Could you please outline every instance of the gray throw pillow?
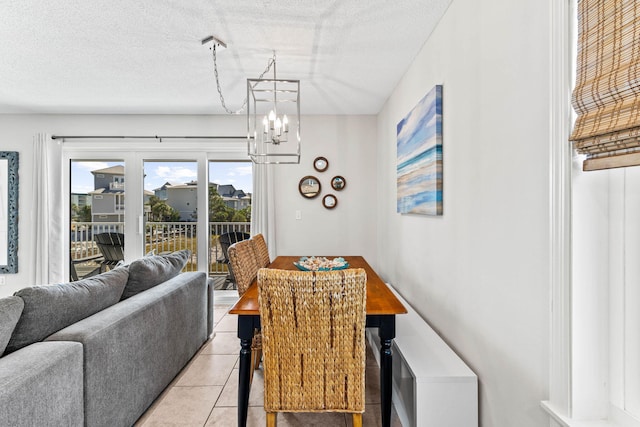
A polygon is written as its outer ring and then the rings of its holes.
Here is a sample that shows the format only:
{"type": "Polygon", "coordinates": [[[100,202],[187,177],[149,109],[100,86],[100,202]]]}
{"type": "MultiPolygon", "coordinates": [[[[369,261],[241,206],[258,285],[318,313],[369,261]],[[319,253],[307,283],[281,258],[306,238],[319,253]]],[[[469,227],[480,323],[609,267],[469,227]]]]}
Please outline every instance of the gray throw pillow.
{"type": "Polygon", "coordinates": [[[28,287],[18,291],[14,295],[22,298],[24,302],[24,309],[7,346],[7,352],[11,352],[33,343],[38,342],[52,334],[76,322],[92,315],[118,302],[128,279],[128,268],[119,267],[105,273],[78,281],[68,283],[28,287]]]}
{"type": "Polygon", "coordinates": [[[158,255],[146,256],[132,262],[129,267],[129,278],[122,296],[123,300],[164,282],[178,275],[184,267],[191,255],[191,251],[185,249],[165,255],[158,255]]]}
{"type": "Polygon", "coordinates": [[[0,299],[0,355],[3,354],[23,310],[24,306],[24,302],[20,297],[14,296],[11,296],[0,299]]]}

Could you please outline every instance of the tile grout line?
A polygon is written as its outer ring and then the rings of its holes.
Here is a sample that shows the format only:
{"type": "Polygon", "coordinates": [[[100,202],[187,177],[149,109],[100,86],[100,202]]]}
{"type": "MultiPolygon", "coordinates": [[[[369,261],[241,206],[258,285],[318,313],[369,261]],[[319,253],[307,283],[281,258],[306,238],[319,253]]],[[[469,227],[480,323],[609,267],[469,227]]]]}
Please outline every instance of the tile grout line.
{"type": "MultiPolygon", "coordinates": [[[[216,399],[204,423],[203,427],[206,427],[206,425],[209,421],[219,402],[230,380],[234,370],[233,365],[229,374],[222,388],[220,393],[216,399]]],[[[219,319],[218,324],[227,316],[228,312],[228,308],[227,308],[224,315],[219,319]]],[[[211,345],[213,350],[213,339],[211,345]]],[[[237,409],[237,405],[235,408],[237,409]]],[[[215,332],[215,325],[214,330],[215,332]]]]}

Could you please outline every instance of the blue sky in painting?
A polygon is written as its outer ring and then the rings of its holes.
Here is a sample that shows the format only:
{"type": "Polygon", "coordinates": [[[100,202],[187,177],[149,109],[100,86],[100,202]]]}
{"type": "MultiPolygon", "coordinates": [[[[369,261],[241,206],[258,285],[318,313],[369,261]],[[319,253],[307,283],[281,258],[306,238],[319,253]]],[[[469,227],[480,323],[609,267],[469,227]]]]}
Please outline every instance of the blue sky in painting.
{"type": "Polygon", "coordinates": [[[436,123],[437,113],[441,114],[441,111],[436,111],[436,90],[432,90],[428,94],[424,96],[412,111],[402,120],[397,124],[397,142],[398,164],[401,164],[425,150],[425,142],[434,137],[436,130],[436,123]]]}

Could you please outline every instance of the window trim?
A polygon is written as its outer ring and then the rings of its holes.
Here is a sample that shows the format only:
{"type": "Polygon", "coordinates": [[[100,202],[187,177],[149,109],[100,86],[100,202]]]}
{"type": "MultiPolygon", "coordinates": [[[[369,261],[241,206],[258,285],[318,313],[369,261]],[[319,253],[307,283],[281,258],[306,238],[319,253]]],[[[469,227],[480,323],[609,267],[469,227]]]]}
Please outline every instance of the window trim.
{"type": "Polygon", "coordinates": [[[550,129],[549,148],[551,157],[550,184],[550,248],[549,253],[551,294],[550,295],[550,338],[549,401],[543,402],[543,406],[557,422],[562,417],[571,415],[571,241],[571,147],[569,143],[571,108],[570,104],[571,82],[571,4],[573,0],[558,1],[552,0],[550,4],[551,11],[550,64],[551,91],[550,96],[550,129]]]}
{"type": "MultiPolygon", "coordinates": [[[[581,373],[574,373],[572,346],[573,339],[572,310],[573,297],[572,288],[572,185],[573,151],[568,141],[572,124],[572,112],[570,101],[572,74],[573,27],[572,22],[576,16],[576,0],[550,1],[552,34],[550,40],[551,89],[550,98],[550,154],[551,158],[550,183],[550,285],[550,354],[549,377],[549,400],[541,402],[542,408],[550,415],[550,426],[583,427],[597,422],[600,427],[611,426],[638,427],[639,423],[619,408],[612,405],[611,390],[608,391],[608,419],[595,419],[585,420],[583,414],[576,414],[573,405],[574,396],[572,392],[573,376],[581,373]]],[[[609,361],[607,369],[610,370],[611,366],[609,361]]]]}

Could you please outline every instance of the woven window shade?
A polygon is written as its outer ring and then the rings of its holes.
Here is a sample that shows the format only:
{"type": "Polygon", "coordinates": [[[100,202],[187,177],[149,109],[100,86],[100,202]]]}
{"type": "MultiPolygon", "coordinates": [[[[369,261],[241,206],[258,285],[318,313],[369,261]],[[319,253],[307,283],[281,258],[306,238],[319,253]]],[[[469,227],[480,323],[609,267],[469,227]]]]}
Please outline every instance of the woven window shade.
{"type": "Polygon", "coordinates": [[[588,156],[583,165],[584,170],[606,169],[627,166],[640,165],[640,0],[578,0],[578,47],[576,85],[573,92],[572,103],[578,116],[570,139],[578,152],[588,156]]]}

